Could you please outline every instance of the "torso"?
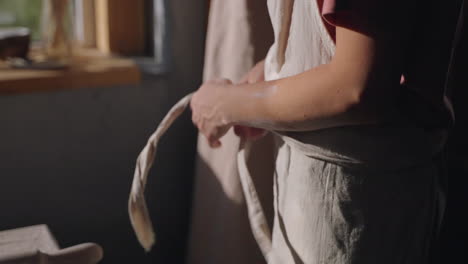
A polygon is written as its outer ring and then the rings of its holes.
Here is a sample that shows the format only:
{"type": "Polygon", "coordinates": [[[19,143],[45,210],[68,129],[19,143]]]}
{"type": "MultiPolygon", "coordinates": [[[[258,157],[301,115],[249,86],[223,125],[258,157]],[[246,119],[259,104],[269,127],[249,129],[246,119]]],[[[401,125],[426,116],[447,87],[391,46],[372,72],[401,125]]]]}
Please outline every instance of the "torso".
{"type": "MultiPolygon", "coordinates": [[[[318,0],[303,0],[299,1],[291,0],[268,0],[268,7],[271,20],[274,31],[274,43],[270,48],[265,61],[265,80],[273,80],[284,78],[304,72],[320,65],[325,64],[330,62],[335,52],[335,44],[321,15],[320,6],[322,1],[318,0]],[[290,19],[286,18],[290,15],[290,19]]],[[[347,112],[333,117],[314,121],[311,125],[311,131],[328,128],[353,125],[375,124],[379,121],[374,112],[370,113],[354,111],[355,112],[347,112]]],[[[293,136],[298,133],[281,133],[293,136]]],[[[289,87],[292,91],[295,87],[289,87]]]]}
{"type": "Polygon", "coordinates": [[[268,6],[275,37],[275,42],[271,47],[266,58],[265,69],[265,76],[266,80],[272,80],[282,78],[301,73],[305,71],[330,61],[335,51],[335,46],[332,39],[327,31],[321,16],[317,1],[268,0],[268,6]],[[292,5],[290,25],[281,25],[284,21],[283,16],[288,16],[287,11],[289,11],[288,4],[292,5]],[[285,42],[284,57],[284,64],[281,56],[282,52],[279,51],[285,42]],[[281,33],[282,29],[289,29],[288,34],[281,33]]]}

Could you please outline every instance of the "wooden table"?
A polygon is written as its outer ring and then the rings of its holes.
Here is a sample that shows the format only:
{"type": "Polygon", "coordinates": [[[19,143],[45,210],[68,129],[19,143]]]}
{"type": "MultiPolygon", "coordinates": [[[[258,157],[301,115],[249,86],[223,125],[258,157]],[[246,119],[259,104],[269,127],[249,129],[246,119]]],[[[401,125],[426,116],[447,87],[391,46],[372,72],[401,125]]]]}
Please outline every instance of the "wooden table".
{"type": "Polygon", "coordinates": [[[0,264],[51,264],[67,263],[70,264],[94,264],[99,262],[103,256],[102,248],[98,245],[93,243],[86,243],[63,249],[60,249],[55,239],[49,229],[46,225],[37,225],[2,231],[0,231],[0,264]]]}

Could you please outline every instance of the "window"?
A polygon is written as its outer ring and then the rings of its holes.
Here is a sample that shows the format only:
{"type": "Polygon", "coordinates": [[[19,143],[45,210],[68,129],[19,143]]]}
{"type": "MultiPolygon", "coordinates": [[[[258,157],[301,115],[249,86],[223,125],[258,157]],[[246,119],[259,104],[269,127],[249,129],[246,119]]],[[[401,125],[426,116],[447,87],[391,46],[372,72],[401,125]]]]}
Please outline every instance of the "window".
{"type": "Polygon", "coordinates": [[[41,12],[42,0],[0,0],[0,28],[5,27],[10,27],[17,26],[26,27],[30,29],[32,36],[33,40],[38,40],[40,37],[40,18],[41,12]]]}
{"type": "MultiPolygon", "coordinates": [[[[140,71],[152,74],[160,74],[168,71],[170,64],[170,49],[168,29],[168,0],[68,0],[72,26],[67,28],[72,34],[73,56],[68,68],[60,70],[51,68],[47,71],[40,71],[33,69],[26,64],[27,69],[20,69],[7,63],[0,61],[0,93],[10,93],[83,87],[102,86],[136,83],[140,80],[140,71]]],[[[51,25],[42,21],[45,8],[43,6],[53,0],[0,0],[0,27],[26,27],[30,29],[33,41],[31,57],[35,62],[34,55],[41,55],[42,47],[45,42],[40,40],[44,35],[41,27],[51,25]]]]}
{"type": "MultiPolygon", "coordinates": [[[[71,29],[75,46],[90,48],[98,48],[101,52],[154,58],[157,63],[165,63],[167,55],[167,0],[69,0],[71,19],[73,25],[71,29]]],[[[41,24],[48,25],[42,21],[41,16],[44,12],[43,4],[47,4],[49,0],[0,0],[0,28],[22,26],[30,29],[33,41],[41,41],[41,24]]]]}
{"type": "MultiPolygon", "coordinates": [[[[127,84],[137,84],[140,80],[140,72],[134,60],[113,55],[130,55],[134,52],[139,55],[139,51],[131,50],[112,50],[97,41],[108,39],[107,46],[113,48],[112,44],[118,44],[122,37],[121,33],[132,33],[138,36],[143,30],[143,23],[128,21],[142,18],[137,12],[145,10],[141,4],[147,0],[67,0],[65,9],[70,19],[65,20],[71,23],[57,30],[53,23],[43,23],[53,17],[45,14],[53,8],[63,10],[59,5],[52,6],[54,0],[0,0],[0,28],[23,27],[29,28],[33,40],[29,48],[28,60],[6,57],[6,60],[0,60],[0,94],[23,93],[87,87],[102,87],[127,84]],[[57,60],[54,52],[63,50],[63,45],[56,45],[58,38],[57,34],[65,30],[71,38],[72,56],[65,60],[57,60]],[[121,20],[118,28],[111,27],[118,16],[125,18],[121,20]],[[46,33],[49,37],[49,43],[43,38],[46,33]]],[[[13,50],[10,45],[18,45],[16,40],[10,40],[8,34],[4,34],[5,39],[0,48],[7,52],[13,50]]],[[[121,42],[131,48],[133,37],[121,42]]],[[[22,50],[23,46],[17,50],[22,50]]]]}

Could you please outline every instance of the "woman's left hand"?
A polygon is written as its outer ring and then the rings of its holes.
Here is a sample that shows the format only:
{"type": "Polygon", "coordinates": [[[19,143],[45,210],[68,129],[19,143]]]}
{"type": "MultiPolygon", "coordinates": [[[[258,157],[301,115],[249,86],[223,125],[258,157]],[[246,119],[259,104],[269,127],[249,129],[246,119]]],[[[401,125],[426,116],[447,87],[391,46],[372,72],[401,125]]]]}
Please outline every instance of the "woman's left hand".
{"type": "Polygon", "coordinates": [[[220,80],[209,81],[203,84],[193,96],[190,104],[192,111],[192,120],[199,130],[207,139],[211,147],[216,148],[221,146],[220,138],[227,133],[233,122],[233,108],[236,104],[232,102],[232,96],[229,95],[233,90],[234,85],[228,80],[224,79],[220,80]]]}

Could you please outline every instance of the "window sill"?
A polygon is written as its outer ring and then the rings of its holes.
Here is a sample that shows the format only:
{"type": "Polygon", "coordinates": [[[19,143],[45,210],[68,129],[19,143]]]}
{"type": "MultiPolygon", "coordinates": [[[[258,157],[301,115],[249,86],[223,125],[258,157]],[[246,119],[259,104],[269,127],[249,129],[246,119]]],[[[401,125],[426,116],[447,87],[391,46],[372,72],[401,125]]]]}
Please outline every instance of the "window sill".
{"type": "Polygon", "coordinates": [[[73,59],[73,63],[69,68],[61,70],[45,70],[15,69],[9,68],[5,65],[0,64],[0,95],[11,94],[39,92],[92,87],[103,87],[108,86],[138,84],[141,79],[141,75],[137,65],[130,59],[107,56],[103,55],[95,50],[85,50],[80,52],[73,59]]]}

